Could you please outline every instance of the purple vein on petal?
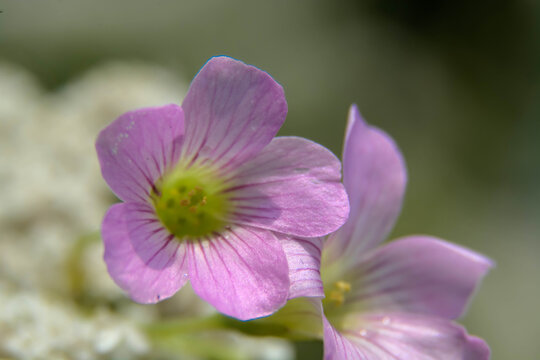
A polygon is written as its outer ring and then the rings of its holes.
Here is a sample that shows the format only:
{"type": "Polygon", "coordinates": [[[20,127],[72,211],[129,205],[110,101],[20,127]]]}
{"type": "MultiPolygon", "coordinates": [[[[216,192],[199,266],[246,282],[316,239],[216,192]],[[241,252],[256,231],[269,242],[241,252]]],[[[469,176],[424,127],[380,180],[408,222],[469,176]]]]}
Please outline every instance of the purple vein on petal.
{"type": "Polygon", "coordinates": [[[350,353],[350,347],[347,347],[345,343],[346,340],[343,337],[339,336],[338,335],[336,331],[333,332],[334,337],[339,343],[340,344],[342,349],[342,352],[348,359],[349,355],[354,355],[350,353]]]}
{"type": "MultiPolygon", "coordinates": [[[[189,133],[185,132],[190,135],[189,139],[189,143],[185,143],[185,148],[188,156],[191,156],[190,164],[192,164],[196,159],[205,145],[208,138],[209,132],[213,124],[215,117],[213,112],[214,110],[213,104],[215,97],[217,87],[214,87],[210,105],[208,108],[210,112],[209,117],[209,121],[206,125],[206,129],[200,129],[197,123],[195,123],[186,117],[186,130],[188,130],[187,127],[189,126],[189,130],[194,129],[189,133]],[[195,142],[198,138],[202,139],[196,151],[193,148],[198,145],[195,142]],[[204,135],[196,133],[203,131],[204,135]]],[[[198,90],[198,94],[207,92],[211,82],[207,82],[202,90],[198,90]]],[[[201,112],[201,101],[195,101],[196,107],[196,114],[201,112]]]]}
{"type": "Polygon", "coordinates": [[[275,220],[275,217],[264,216],[262,215],[251,214],[240,212],[233,211],[232,216],[238,221],[245,221],[254,218],[260,219],[275,220]]]}
{"type": "Polygon", "coordinates": [[[265,175],[271,172],[278,172],[285,169],[285,170],[290,168],[289,164],[282,166],[275,166],[270,168],[268,165],[269,164],[275,163],[275,159],[270,157],[269,159],[263,162],[259,161],[256,167],[251,168],[248,172],[245,170],[241,172],[234,175],[234,179],[237,180],[244,178],[250,178],[255,177],[258,175],[265,174],[265,175]]]}
{"type": "MultiPolygon", "coordinates": [[[[164,174],[168,163],[166,154],[166,150],[163,136],[158,136],[159,141],[159,145],[161,149],[160,154],[161,160],[161,164],[158,168],[158,173],[162,175],[164,174]]],[[[174,139],[175,141],[174,137],[171,142],[170,147],[173,148],[174,146],[174,139]]]]}
{"type": "MultiPolygon", "coordinates": [[[[221,159],[228,150],[234,145],[234,140],[228,148],[219,155],[217,156],[215,155],[215,151],[220,148],[227,136],[222,136],[220,140],[216,145],[213,150],[212,157],[213,161],[211,162],[214,164],[221,159]]],[[[233,123],[232,119],[233,120],[237,115],[238,107],[236,107],[233,112],[229,118],[226,129],[225,128],[224,134],[229,134],[233,123]]],[[[228,103],[232,95],[232,91],[229,91],[229,96],[226,102],[228,103]]],[[[239,134],[243,133],[245,129],[245,125],[239,134]]]]}
{"type": "Polygon", "coordinates": [[[142,213],[152,215],[156,216],[155,215],[155,211],[147,209],[142,209],[138,208],[131,211],[138,213],[142,213]]]}
{"type": "MultiPolygon", "coordinates": [[[[151,152],[147,155],[149,159],[151,159],[155,167],[157,174],[162,174],[160,165],[159,164],[159,163],[152,152],[151,154],[151,152]]],[[[147,166],[146,170],[151,174],[152,173],[150,169],[147,166]]],[[[154,179],[152,182],[152,186],[153,184],[157,179],[154,179]]]]}
{"type": "MultiPolygon", "coordinates": [[[[210,128],[211,130],[215,121],[216,117],[214,113],[214,108],[215,96],[217,91],[217,87],[214,87],[213,92],[211,99],[212,99],[209,106],[210,113],[209,116],[210,121],[206,124],[206,128],[202,130],[205,132],[199,145],[197,151],[190,151],[191,153],[190,155],[196,154],[192,161],[196,159],[199,155],[206,144],[209,138],[210,128]]],[[[208,83],[205,91],[209,87],[208,83]]],[[[200,106],[200,102],[197,102],[199,106],[200,106]]]]}
{"type": "Polygon", "coordinates": [[[232,201],[242,202],[243,201],[257,200],[266,199],[269,197],[265,195],[260,195],[262,196],[235,196],[228,198],[232,201]]]}
{"type": "MultiPolygon", "coordinates": [[[[198,273],[199,272],[196,259],[195,248],[196,245],[195,242],[192,242],[187,244],[187,249],[186,253],[191,252],[191,257],[187,259],[193,267],[194,273],[198,273]]],[[[190,271],[190,275],[193,276],[193,272],[190,271]]],[[[198,238],[197,241],[200,241],[198,238]]]]}
{"type": "MultiPolygon", "coordinates": [[[[151,176],[150,176],[145,172],[149,170],[147,169],[142,169],[133,158],[130,154],[126,153],[125,155],[130,161],[133,165],[140,173],[143,177],[150,187],[152,187],[154,183],[151,179],[151,176]]],[[[145,192],[148,193],[148,189],[146,189],[145,192]]]]}
{"type": "MultiPolygon", "coordinates": [[[[232,279],[232,275],[230,270],[227,264],[221,255],[221,252],[217,249],[216,239],[213,239],[208,241],[209,246],[213,249],[212,254],[214,254],[219,260],[222,263],[225,270],[231,279],[232,279]]],[[[202,247],[201,250],[204,254],[205,260],[209,268],[210,268],[210,264],[208,263],[206,254],[204,249],[202,247]]],[[[215,283],[219,283],[217,279],[214,276],[213,271],[212,273],[212,279],[213,277],[215,283]]],[[[232,283],[233,287],[235,287],[234,281],[230,282],[232,283]]],[[[236,294],[236,289],[235,292],[236,294]]]]}
{"type": "MultiPolygon", "coordinates": [[[[210,111],[210,120],[207,124],[206,128],[204,129],[205,131],[204,137],[203,137],[199,147],[196,152],[199,155],[206,144],[209,138],[210,132],[213,127],[216,120],[215,109],[214,104],[216,100],[217,87],[214,87],[209,107],[210,111]]],[[[232,92],[229,92],[229,97],[231,93],[232,92]]]]}
{"type": "MultiPolygon", "coordinates": [[[[179,242],[176,246],[175,250],[173,251],[166,262],[164,266],[164,268],[168,268],[174,261],[176,257],[176,255],[181,244],[179,242]]],[[[153,282],[154,285],[160,278],[163,274],[158,272],[153,282]]],[[[184,255],[184,258],[182,259],[181,266],[183,266],[184,261],[185,257],[185,253],[184,255]]],[[[146,261],[146,265],[147,265],[152,261],[148,261],[147,263],[146,261]]],[[[153,257],[154,257],[158,254],[156,252],[153,257]]]]}
{"type": "Polygon", "coordinates": [[[294,239],[298,242],[300,242],[308,245],[317,251],[318,255],[318,259],[320,260],[322,253],[321,248],[317,246],[311,241],[306,240],[301,238],[296,238],[294,239]]]}
{"type": "MultiPolygon", "coordinates": [[[[236,237],[237,241],[238,241],[251,251],[254,252],[255,250],[248,242],[237,234],[231,228],[230,232],[236,237]]],[[[248,269],[252,267],[246,262],[246,261],[243,256],[239,254],[237,249],[233,247],[231,243],[226,239],[224,239],[227,244],[234,252],[242,262],[248,269]]],[[[247,228],[243,228],[245,230],[255,237],[256,237],[260,240],[263,240],[258,234],[254,232],[247,228]]],[[[257,283],[261,284],[261,280],[260,276],[256,276],[255,278],[257,282],[257,283]]]]}
{"type": "MultiPolygon", "coordinates": [[[[242,196],[230,197],[230,200],[234,200],[239,202],[244,201],[248,202],[251,200],[257,200],[266,199],[268,198],[267,194],[266,196],[261,196],[245,195],[247,196],[242,196]]],[[[289,192],[291,193],[281,193],[280,192],[279,197],[285,197],[296,194],[293,192],[289,192]]]]}
{"type": "MultiPolygon", "coordinates": [[[[174,235],[169,235],[166,239],[164,243],[149,259],[145,261],[145,264],[148,265],[153,261],[155,257],[169,245],[171,241],[174,237],[174,235]]],[[[170,259],[167,261],[167,265],[169,263],[170,259]]]]}
{"type": "MultiPolygon", "coordinates": [[[[373,339],[367,339],[362,335],[354,331],[344,330],[340,332],[345,336],[356,338],[362,342],[362,346],[367,347],[372,347],[377,349],[377,351],[381,352],[395,360],[399,360],[395,355],[390,352],[383,347],[380,343],[373,339]]],[[[366,356],[364,352],[359,349],[360,348],[355,347],[355,349],[360,355],[360,353],[366,356]]],[[[392,332],[391,330],[387,329],[384,331],[388,334],[392,332]]]]}
{"type": "Polygon", "coordinates": [[[275,210],[275,207],[263,206],[256,206],[242,205],[236,204],[235,207],[235,209],[251,210],[258,211],[270,211],[275,210]]]}
{"type": "MultiPolygon", "coordinates": [[[[247,120],[243,125],[242,129],[236,136],[234,141],[231,141],[230,145],[219,155],[214,159],[214,164],[223,158],[234,146],[237,141],[242,137],[244,133],[246,128],[248,127],[249,123],[247,120]]],[[[227,163],[223,164],[221,167],[222,170],[228,170],[227,168],[233,164],[237,158],[237,154],[242,154],[248,147],[252,145],[251,142],[246,142],[238,152],[227,161],[227,163]]],[[[254,105],[248,117],[251,118],[253,117],[253,113],[257,107],[254,105]]],[[[262,96],[259,96],[256,101],[256,104],[260,103],[262,96]]],[[[260,131],[253,134],[252,133],[252,137],[255,137],[260,131]]],[[[270,107],[268,105],[267,109],[270,107]]],[[[259,126],[259,131],[261,128],[259,126]]]]}
{"type": "Polygon", "coordinates": [[[148,200],[142,196],[141,197],[141,192],[142,192],[147,196],[149,196],[149,189],[144,187],[134,176],[132,176],[130,172],[125,172],[124,176],[132,181],[131,184],[122,183],[124,184],[121,186],[125,189],[126,188],[136,197],[141,200],[142,203],[146,203],[148,200]],[[133,184],[137,186],[140,190],[139,192],[131,187],[133,184]]]}
{"type": "MultiPolygon", "coordinates": [[[[129,231],[130,230],[132,232],[139,230],[145,227],[149,224],[153,223],[157,223],[159,221],[152,219],[146,219],[144,222],[140,220],[136,220],[132,221],[135,223],[135,222],[139,223],[138,225],[134,227],[130,227],[129,231]]],[[[160,232],[162,231],[162,227],[160,225],[159,227],[153,230],[151,234],[153,235],[156,233],[160,232]]]]}
{"type": "MultiPolygon", "coordinates": [[[[250,123],[249,121],[245,121],[243,125],[241,130],[239,131],[234,140],[230,142],[229,146],[223,151],[215,158],[214,163],[218,162],[220,160],[232,149],[235,144],[242,136],[250,123]]],[[[231,157],[227,162],[220,167],[225,170],[230,164],[236,160],[237,154],[240,154],[252,143],[248,142],[241,148],[241,150],[237,152],[235,156],[231,157]]],[[[257,106],[253,106],[249,113],[248,118],[253,118],[253,114],[257,106]]],[[[262,96],[259,96],[256,101],[256,105],[261,101],[262,96]]],[[[234,114],[231,117],[232,120],[238,110],[236,107],[234,114]]],[[[228,125],[228,129],[230,129],[231,121],[228,125]]],[[[220,146],[224,139],[224,138],[220,142],[220,146]]],[[[251,136],[254,137],[255,133],[251,136]]],[[[216,145],[216,150],[218,147],[216,145]]]]}
{"type": "MultiPolygon", "coordinates": [[[[229,267],[221,255],[219,251],[215,251],[224,267],[228,275],[231,280],[233,279],[233,275],[230,270],[229,267]]],[[[233,292],[236,294],[238,294],[238,290],[235,281],[231,281],[231,284],[233,288],[233,292]]],[[[226,238],[222,236],[219,233],[218,237],[219,235],[220,240],[227,242],[226,238]]],[[[231,248],[233,247],[229,245],[231,248]]]]}
{"type": "MultiPolygon", "coordinates": [[[[233,230],[232,229],[228,231],[233,235],[234,235],[237,240],[237,241],[241,242],[244,246],[250,250],[254,250],[252,246],[250,245],[241,237],[233,230]]],[[[249,230],[248,228],[244,228],[244,230],[260,240],[262,240],[257,234],[249,230]]],[[[241,257],[238,253],[238,252],[227,239],[224,239],[225,241],[238,256],[241,257]]],[[[244,258],[241,259],[245,262],[244,258]]]]}

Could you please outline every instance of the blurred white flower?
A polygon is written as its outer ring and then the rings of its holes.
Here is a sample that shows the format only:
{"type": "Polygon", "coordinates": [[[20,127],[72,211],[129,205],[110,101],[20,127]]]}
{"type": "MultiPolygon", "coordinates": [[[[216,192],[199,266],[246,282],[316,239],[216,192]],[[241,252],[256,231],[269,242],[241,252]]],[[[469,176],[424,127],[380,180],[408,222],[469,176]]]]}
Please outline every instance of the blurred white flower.
{"type": "Polygon", "coordinates": [[[113,63],[96,68],[55,93],[44,93],[31,75],[16,66],[0,63],[0,194],[0,224],[2,231],[0,250],[0,355],[37,359],[63,358],[70,359],[119,358],[133,358],[148,351],[149,344],[135,322],[157,316],[156,308],[144,308],[130,302],[119,311],[113,312],[100,305],[96,306],[91,315],[83,315],[69,296],[73,286],[73,273],[69,272],[70,257],[75,257],[77,268],[82,274],[80,285],[104,302],[125,298],[108,276],[102,258],[103,249],[101,241],[81,242],[84,236],[98,229],[103,215],[114,198],[102,179],[94,148],[95,139],[99,130],[117,116],[129,109],[180,101],[187,87],[175,75],[161,68],[138,63],[113,63]]]}
{"type": "MultiPolygon", "coordinates": [[[[16,271],[22,282],[37,286],[50,286],[43,278],[52,280],[58,287],[58,276],[62,278],[62,261],[78,237],[98,229],[104,213],[114,198],[102,180],[94,148],[95,139],[100,129],[114,118],[128,109],[180,101],[186,89],[186,85],[171,73],[161,68],[135,63],[112,63],[91,71],[55,93],[47,94],[42,92],[33,78],[27,73],[13,66],[0,64],[0,91],[3,95],[0,101],[0,223],[5,231],[0,249],[9,263],[1,265],[7,273],[16,271]],[[41,275],[43,271],[50,272],[47,277],[41,275]],[[27,259],[32,258],[32,262],[15,259],[27,259]],[[51,271],[60,271],[54,277],[51,271]]],[[[104,277],[95,284],[104,284],[109,289],[110,280],[104,277]]]]}
{"type": "Polygon", "coordinates": [[[130,321],[111,312],[102,309],[96,314],[87,316],[78,311],[74,305],[65,299],[56,299],[41,292],[29,290],[19,291],[0,283],[0,332],[1,342],[0,353],[22,359],[54,359],[58,358],[75,359],[94,359],[96,354],[105,355],[109,358],[118,358],[122,357],[133,358],[145,354],[149,351],[149,345],[146,339],[133,325],[130,321]]]}

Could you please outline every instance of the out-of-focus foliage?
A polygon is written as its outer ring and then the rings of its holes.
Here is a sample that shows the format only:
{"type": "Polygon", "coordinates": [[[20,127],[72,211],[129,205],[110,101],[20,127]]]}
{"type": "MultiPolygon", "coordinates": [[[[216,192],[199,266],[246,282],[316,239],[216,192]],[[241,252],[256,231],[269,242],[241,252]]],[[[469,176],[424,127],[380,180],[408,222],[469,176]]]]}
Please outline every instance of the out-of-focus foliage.
{"type": "MultiPolygon", "coordinates": [[[[281,134],[307,136],[339,153],[349,104],[356,101],[366,120],[390,133],[401,147],[409,167],[409,184],[405,206],[393,236],[420,232],[432,234],[472,248],[493,258],[498,266],[487,278],[463,321],[470,331],[487,339],[497,359],[535,358],[540,352],[537,336],[540,326],[537,315],[540,238],[540,159],[540,4],[530,0],[465,1],[381,0],[333,2],[291,1],[217,1],[179,2],[42,0],[0,2],[0,60],[11,63],[0,70],[0,223],[1,229],[0,280],[9,286],[2,304],[31,292],[34,303],[44,302],[43,291],[60,301],[75,304],[59,306],[70,314],[72,307],[109,305],[119,302],[133,310],[118,315],[121,323],[151,318],[168,306],[146,307],[131,305],[103,275],[87,275],[101,266],[99,241],[86,248],[96,265],[71,268],[71,278],[60,281],[66,274],[59,266],[78,238],[97,230],[102,213],[113,199],[101,182],[92,143],[99,128],[126,110],[159,103],[180,102],[185,86],[173,77],[189,79],[211,55],[226,54],[268,70],[285,88],[290,113],[281,134]],[[159,67],[139,67],[132,73],[114,64],[87,74],[86,70],[112,60],[144,61],[159,67]]],[[[297,349],[309,359],[308,351],[321,351],[316,346],[303,344],[297,349]]],[[[0,324],[0,338],[5,342],[5,329],[0,324]]],[[[182,291],[174,298],[182,302],[182,291]]]]}

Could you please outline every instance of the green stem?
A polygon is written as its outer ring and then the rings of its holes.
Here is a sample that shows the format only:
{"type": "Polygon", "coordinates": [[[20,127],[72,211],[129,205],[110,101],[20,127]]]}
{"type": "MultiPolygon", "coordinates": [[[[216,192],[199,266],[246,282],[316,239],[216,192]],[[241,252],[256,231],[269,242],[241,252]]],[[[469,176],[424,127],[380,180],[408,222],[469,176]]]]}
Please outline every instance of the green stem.
{"type": "Polygon", "coordinates": [[[288,337],[289,330],[285,326],[260,319],[252,321],[241,321],[224,316],[220,314],[215,314],[201,318],[180,319],[149,323],[145,326],[146,330],[151,337],[157,336],[158,337],[213,330],[234,330],[248,335],[257,336],[267,336],[288,337]]]}
{"type": "Polygon", "coordinates": [[[247,321],[242,321],[222,315],[218,313],[207,317],[187,319],[179,319],[150,323],[146,327],[149,336],[161,337],[212,330],[231,330],[252,336],[274,336],[296,341],[301,340],[307,340],[320,339],[322,336],[322,321],[320,311],[320,305],[316,300],[312,300],[305,298],[297,298],[288,301],[286,305],[271,316],[247,321]]]}

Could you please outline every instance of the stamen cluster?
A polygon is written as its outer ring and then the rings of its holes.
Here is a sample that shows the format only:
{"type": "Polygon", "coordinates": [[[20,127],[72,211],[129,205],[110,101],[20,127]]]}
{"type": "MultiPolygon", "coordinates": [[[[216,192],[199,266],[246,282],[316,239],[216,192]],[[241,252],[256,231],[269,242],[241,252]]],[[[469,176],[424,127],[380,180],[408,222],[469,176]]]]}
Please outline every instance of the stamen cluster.
{"type": "Polygon", "coordinates": [[[230,207],[227,197],[221,190],[223,187],[218,179],[211,172],[195,167],[189,169],[175,172],[164,177],[162,181],[153,192],[152,199],[158,218],[169,231],[180,241],[207,236],[224,228],[230,207]]]}

